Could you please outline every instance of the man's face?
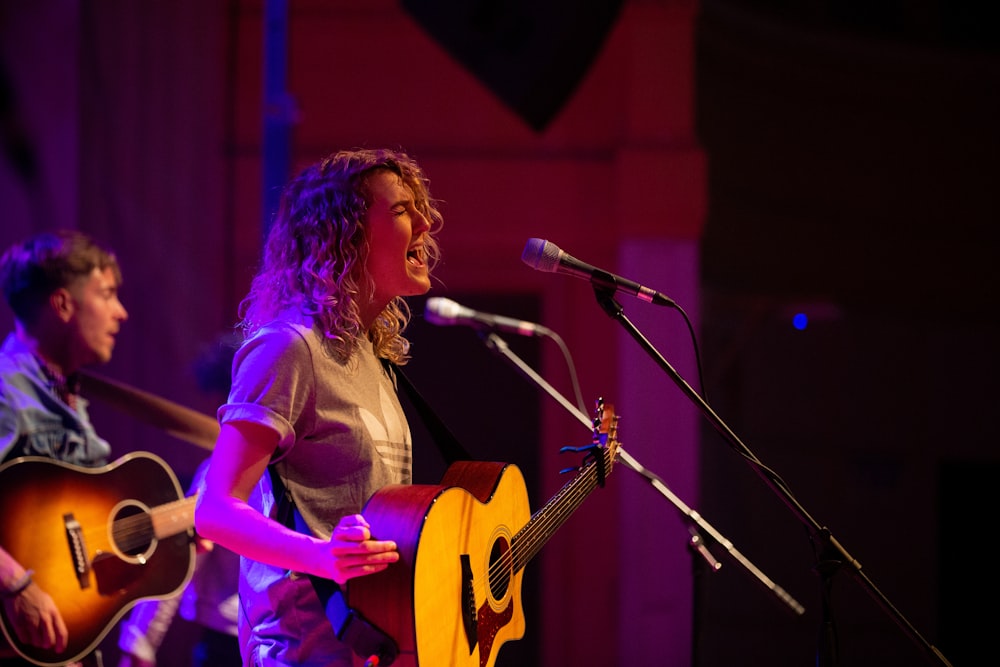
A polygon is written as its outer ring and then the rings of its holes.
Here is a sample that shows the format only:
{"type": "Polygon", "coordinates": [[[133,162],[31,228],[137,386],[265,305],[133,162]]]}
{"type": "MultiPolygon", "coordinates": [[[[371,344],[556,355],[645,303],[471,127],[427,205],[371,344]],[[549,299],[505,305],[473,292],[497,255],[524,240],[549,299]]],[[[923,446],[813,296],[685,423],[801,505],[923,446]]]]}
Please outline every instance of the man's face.
{"type": "Polygon", "coordinates": [[[105,363],[110,361],[118,332],[122,323],[129,317],[118,296],[118,287],[113,270],[109,268],[102,270],[95,268],[88,277],[80,279],[68,290],[71,296],[70,303],[64,311],[63,318],[71,328],[70,345],[74,368],[96,363],[105,363]]]}

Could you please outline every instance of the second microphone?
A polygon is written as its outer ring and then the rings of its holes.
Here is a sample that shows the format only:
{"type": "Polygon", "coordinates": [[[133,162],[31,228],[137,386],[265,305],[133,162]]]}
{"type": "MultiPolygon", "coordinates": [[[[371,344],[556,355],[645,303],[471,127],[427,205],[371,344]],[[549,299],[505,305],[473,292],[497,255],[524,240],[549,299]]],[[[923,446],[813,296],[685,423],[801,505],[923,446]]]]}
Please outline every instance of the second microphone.
{"type": "Polygon", "coordinates": [[[469,308],[462,306],[453,300],[441,297],[432,297],[427,300],[425,308],[425,319],[433,324],[441,326],[458,325],[469,326],[479,330],[495,330],[509,332],[526,336],[548,336],[552,333],[550,329],[539,324],[493,314],[479,312],[469,308]]]}

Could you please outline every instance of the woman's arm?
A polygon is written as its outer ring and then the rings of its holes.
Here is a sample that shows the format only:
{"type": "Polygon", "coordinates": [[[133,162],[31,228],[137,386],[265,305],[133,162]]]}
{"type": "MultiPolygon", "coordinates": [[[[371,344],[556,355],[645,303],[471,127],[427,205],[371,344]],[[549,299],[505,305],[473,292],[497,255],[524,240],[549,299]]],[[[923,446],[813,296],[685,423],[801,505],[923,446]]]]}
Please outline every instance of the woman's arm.
{"type": "Polygon", "coordinates": [[[260,513],[246,502],[263,474],[278,443],[278,434],[270,428],[256,423],[242,421],[223,424],[212,456],[203,491],[199,495],[195,514],[196,528],[200,535],[248,558],[294,572],[316,575],[342,584],[354,577],[381,571],[399,558],[395,542],[372,540],[368,524],[360,514],[343,517],[335,528],[330,540],[326,541],[294,531],[260,513]]]}

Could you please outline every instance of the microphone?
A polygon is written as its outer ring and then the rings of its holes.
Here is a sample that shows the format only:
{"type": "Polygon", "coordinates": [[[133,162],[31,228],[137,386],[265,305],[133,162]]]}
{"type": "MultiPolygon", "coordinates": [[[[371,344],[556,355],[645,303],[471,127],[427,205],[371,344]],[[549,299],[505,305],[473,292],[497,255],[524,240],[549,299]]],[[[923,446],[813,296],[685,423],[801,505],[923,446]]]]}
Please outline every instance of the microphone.
{"type": "Polygon", "coordinates": [[[498,330],[510,332],[526,336],[535,336],[550,335],[552,331],[542,325],[497,315],[479,312],[463,306],[450,299],[439,297],[433,297],[426,300],[425,313],[425,319],[433,324],[442,326],[455,325],[461,325],[470,326],[479,330],[498,330]]]}
{"type": "Polygon", "coordinates": [[[655,305],[676,307],[676,303],[665,295],[632,281],[599,269],[570,256],[553,243],[537,238],[530,238],[527,243],[522,254],[522,262],[539,271],[562,273],[587,280],[596,286],[628,293],[655,305]]]}

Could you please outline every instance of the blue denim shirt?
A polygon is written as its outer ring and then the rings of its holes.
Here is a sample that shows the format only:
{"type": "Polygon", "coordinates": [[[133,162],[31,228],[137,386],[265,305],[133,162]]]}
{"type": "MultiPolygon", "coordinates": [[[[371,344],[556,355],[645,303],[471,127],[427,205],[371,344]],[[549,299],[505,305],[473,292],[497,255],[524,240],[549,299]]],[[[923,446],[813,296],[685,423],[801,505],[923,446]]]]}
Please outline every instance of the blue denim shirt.
{"type": "Polygon", "coordinates": [[[111,446],[96,434],[87,412],[87,403],[81,396],[74,410],[60,398],[38,360],[27,347],[11,333],[0,348],[0,463],[21,456],[43,456],[78,465],[91,467],[106,464],[111,453],[111,446]]]}

